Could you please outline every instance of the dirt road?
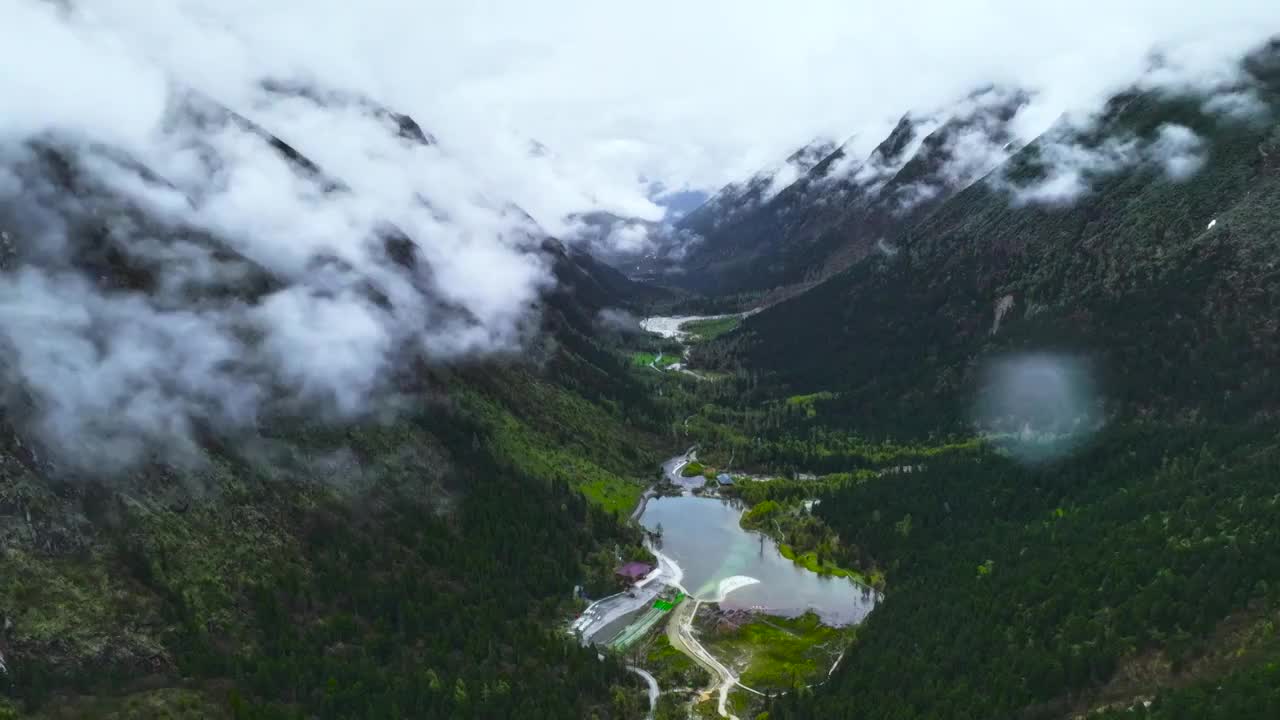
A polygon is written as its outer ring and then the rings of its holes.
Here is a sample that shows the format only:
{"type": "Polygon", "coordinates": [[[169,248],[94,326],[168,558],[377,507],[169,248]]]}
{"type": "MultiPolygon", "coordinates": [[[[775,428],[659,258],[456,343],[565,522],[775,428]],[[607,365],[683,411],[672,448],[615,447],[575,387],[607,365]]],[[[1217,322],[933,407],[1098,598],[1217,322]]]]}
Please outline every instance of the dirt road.
{"type": "Polygon", "coordinates": [[[679,604],[673,612],[667,626],[668,639],[673,647],[687,655],[711,674],[713,679],[711,685],[700,693],[699,701],[706,700],[713,692],[718,694],[718,712],[720,716],[736,720],[740,720],[727,710],[727,699],[729,691],[738,681],[737,676],[707,651],[692,634],[692,621],[702,601],[686,599],[679,604]]]}
{"type": "Polygon", "coordinates": [[[648,686],[648,693],[650,709],[645,720],[654,720],[658,702],[661,692],[658,683],[652,674],[643,669],[633,665],[629,665],[628,669],[640,675],[646,682],[648,686]]]}

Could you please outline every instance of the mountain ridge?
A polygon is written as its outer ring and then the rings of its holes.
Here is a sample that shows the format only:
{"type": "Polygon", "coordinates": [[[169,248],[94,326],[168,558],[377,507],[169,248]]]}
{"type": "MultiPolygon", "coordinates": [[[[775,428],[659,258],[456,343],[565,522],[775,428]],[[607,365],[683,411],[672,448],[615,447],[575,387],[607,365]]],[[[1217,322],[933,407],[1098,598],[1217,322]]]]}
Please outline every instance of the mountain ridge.
{"type": "Polygon", "coordinates": [[[976,91],[951,108],[924,114],[905,113],[891,132],[865,159],[854,158],[847,142],[814,165],[809,171],[754,212],[726,221],[723,227],[693,246],[680,284],[692,289],[722,293],[769,290],[781,286],[805,286],[847,267],[883,246],[881,242],[996,166],[1013,141],[1008,125],[1031,97],[1026,93],[993,87],[976,91]]]}

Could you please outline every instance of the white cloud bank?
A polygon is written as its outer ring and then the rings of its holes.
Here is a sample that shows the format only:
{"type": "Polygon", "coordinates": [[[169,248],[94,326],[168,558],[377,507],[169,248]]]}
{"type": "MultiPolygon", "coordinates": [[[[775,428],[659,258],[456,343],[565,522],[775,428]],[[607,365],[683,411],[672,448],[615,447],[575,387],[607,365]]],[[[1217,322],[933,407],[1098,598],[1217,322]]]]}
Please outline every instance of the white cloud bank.
{"type": "Polygon", "coordinates": [[[1090,144],[1081,138],[1078,127],[1063,123],[1047,133],[1037,144],[1036,164],[1039,168],[1039,176],[1029,181],[1015,181],[999,172],[988,178],[993,185],[1010,193],[1011,202],[1016,205],[1068,206],[1091,191],[1094,180],[1143,164],[1158,168],[1166,179],[1173,182],[1185,182],[1201,169],[1207,159],[1204,141],[1189,128],[1168,122],[1157,129],[1153,138],[1146,140],[1131,136],[1109,137],[1101,143],[1090,144]]]}
{"type": "Polygon", "coordinates": [[[247,432],[276,412],[305,413],[314,419],[347,418],[380,411],[393,404],[404,359],[446,362],[481,354],[516,351],[527,338],[541,291],[552,283],[539,229],[458,158],[405,128],[397,117],[355,93],[313,88],[303,93],[263,89],[274,68],[250,46],[234,43],[201,45],[185,34],[201,15],[155,7],[152,19],[188,43],[208,68],[168,61],[148,29],[140,15],[122,23],[123,6],[20,2],[4,9],[0,64],[26,71],[0,76],[0,95],[8,105],[0,116],[0,226],[6,245],[0,259],[0,401],[9,419],[16,419],[65,465],[100,471],[126,467],[156,452],[180,460],[203,433],[247,432]],[[294,160],[271,136],[306,156],[294,160]]]}
{"type": "MultiPolygon", "coordinates": [[[[1148,68],[1152,47],[1180,63],[1161,67],[1161,83],[1206,83],[1280,24],[1275,2],[1085,2],[1050,4],[995,0],[976,10],[943,0],[922,0],[905,8],[868,1],[606,4],[568,0],[449,3],[393,0],[0,0],[0,129],[0,230],[10,235],[0,253],[8,275],[0,293],[0,367],[16,391],[3,399],[8,407],[35,406],[46,437],[73,444],[64,454],[86,465],[135,460],[162,438],[189,438],[202,426],[249,427],[281,403],[343,415],[368,410],[370,398],[393,392],[395,360],[408,352],[439,360],[515,348],[529,330],[529,309],[549,280],[530,225],[511,200],[555,233],[567,230],[569,214],[599,209],[656,221],[662,214],[645,196],[653,181],[712,190],[790,153],[798,138],[858,136],[853,156],[863,157],[906,108],[932,108],[987,82],[1036,91],[1034,106],[1018,116],[1021,138],[1033,136],[1066,110],[1085,111],[1148,68]],[[301,172],[250,128],[200,105],[202,96],[228,106],[317,162],[325,178],[301,172]],[[35,137],[74,155],[75,193],[27,142],[35,137]],[[413,116],[439,143],[416,142],[361,97],[413,116]],[[317,101],[263,90],[268,78],[346,93],[317,101]],[[418,243],[416,266],[387,247],[394,227],[418,243]],[[227,292],[250,282],[256,293],[227,292]],[[529,152],[535,139],[550,151],[529,152]]],[[[1174,131],[1166,139],[1171,176],[1191,169],[1197,152],[1193,140],[1174,131]]],[[[1249,112],[1245,98],[1222,107],[1222,113],[1249,112]]]]}
{"type": "Polygon", "coordinates": [[[613,191],[640,176],[713,190],[765,167],[809,137],[859,137],[858,158],[864,157],[905,110],[934,108],[989,82],[1037,92],[1035,105],[1020,121],[1024,141],[1048,127],[1063,111],[1095,109],[1100,99],[1147,71],[1153,49],[1183,61],[1168,70],[1165,81],[1218,75],[1229,61],[1280,28],[1280,6],[1270,0],[1178,1],[1043,3],[996,0],[978,5],[931,0],[903,4],[839,0],[713,3],[663,1],[625,6],[581,0],[550,0],[541,3],[475,2],[451,10],[436,5],[405,22],[437,63],[405,61],[424,75],[414,81],[438,90],[426,104],[441,120],[441,132],[455,139],[484,133],[474,144],[483,145],[493,122],[542,140],[575,166],[592,168],[613,191]]]}
{"type": "MultiPolygon", "coordinates": [[[[599,209],[656,220],[660,215],[643,192],[651,180],[712,190],[750,175],[811,137],[859,137],[862,158],[905,110],[936,107],[990,82],[1037,92],[1035,106],[1020,119],[1023,140],[1047,128],[1064,110],[1093,110],[1101,98],[1149,70],[1153,49],[1178,61],[1162,68],[1158,82],[1190,82],[1224,73],[1227,63],[1280,28],[1280,6],[1270,0],[1039,3],[993,0],[977,7],[940,0],[918,0],[907,5],[862,1],[690,3],[673,0],[627,5],[570,0],[483,0],[468,3],[320,0],[96,0],[90,4],[105,42],[146,54],[222,99],[234,100],[242,76],[260,71],[283,77],[310,73],[336,86],[357,88],[419,119],[549,229],[568,213],[599,209]],[[527,149],[532,138],[552,149],[555,160],[531,164],[527,149]]],[[[88,90],[106,113],[125,113],[107,83],[88,90]]]]}

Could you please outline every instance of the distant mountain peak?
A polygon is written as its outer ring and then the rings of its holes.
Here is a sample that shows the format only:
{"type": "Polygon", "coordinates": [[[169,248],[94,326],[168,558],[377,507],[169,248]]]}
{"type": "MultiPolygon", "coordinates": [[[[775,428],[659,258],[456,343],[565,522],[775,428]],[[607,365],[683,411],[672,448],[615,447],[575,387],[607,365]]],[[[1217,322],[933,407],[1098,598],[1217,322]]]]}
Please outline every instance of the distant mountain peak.
{"type": "Polygon", "coordinates": [[[795,150],[782,161],[758,172],[747,180],[727,184],[701,206],[689,213],[677,223],[677,227],[703,236],[719,227],[725,226],[744,214],[756,209],[777,195],[797,180],[805,176],[831,154],[837,145],[829,138],[819,137],[795,150]]]}
{"type": "Polygon", "coordinates": [[[1010,128],[1011,120],[1030,98],[1028,92],[990,84],[976,89],[949,106],[929,111],[904,112],[886,138],[865,155],[859,152],[857,138],[850,138],[838,147],[826,142],[813,143],[792,154],[791,171],[808,164],[807,169],[789,176],[770,167],[745,183],[732,185],[681,224],[706,238],[690,255],[686,284],[703,283],[726,292],[779,287],[825,276],[867,256],[900,229],[997,167],[1015,148],[1016,140],[1010,128]]]}
{"type": "Polygon", "coordinates": [[[261,88],[270,95],[302,98],[324,108],[351,106],[358,107],[381,119],[391,122],[396,128],[397,134],[402,138],[422,145],[433,146],[438,144],[436,137],[423,129],[411,116],[394,111],[379,103],[358,93],[323,87],[316,84],[300,80],[266,79],[260,83],[261,88]]]}
{"type": "MultiPolygon", "coordinates": [[[[785,162],[796,167],[803,172],[807,172],[836,150],[840,146],[834,139],[820,136],[815,138],[788,156],[785,162]]],[[[846,143],[853,139],[849,138],[846,143]]]]}

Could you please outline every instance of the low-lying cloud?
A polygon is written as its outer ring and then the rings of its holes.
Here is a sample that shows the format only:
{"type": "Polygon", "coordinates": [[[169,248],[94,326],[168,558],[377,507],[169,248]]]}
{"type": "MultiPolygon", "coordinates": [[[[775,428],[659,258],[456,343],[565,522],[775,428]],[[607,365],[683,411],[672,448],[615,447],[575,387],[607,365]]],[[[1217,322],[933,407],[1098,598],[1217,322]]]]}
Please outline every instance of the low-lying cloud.
{"type": "Polygon", "coordinates": [[[155,47],[136,46],[79,5],[21,3],[6,15],[0,62],[27,70],[0,77],[0,95],[13,103],[0,120],[0,227],[7,239],[0,286],[0,369],[4,412],[67,468],[107,473],[155,456],[175,461],[190,458],[202,435],[250,432],[274,415],[304,413],[316,420],[348,419],[379,411],[395,403],[400,372],[409,358],[441,363],[518,349],[537,321],[533,311],[551,278],[539,228],[421,128],[357,91],[337,91],[310,80],[282,84],[262,75],[252,47],[221,48],[224,72],[214,84],[225,96],[209,95],[177,67],[156,63],[155,47]],[[48,64],[33,60],[55,51],[48,64]]]}
{"type": "Polygon", "coordinates": [[[1187,127],[1175,124],[1164,124],[1159,128],[1157,138],[1148,146],[1148,154],[1151,159],[1160,164],[1166,177],[1177,182],[1185,181],[1201,169],[1206,160],[1204,141],[1187,127]]]}
{"type": "MultiPolygon", "coordinates": [[[[1210,158],[1207,143],[1190,128],[1177,123],[1165,123],[1140,137],[1132,132],[1103,121],[1107,110],[1100,105],[1088,110],[1078,108],[1061,116],[1049,130],[1037,138],[1034,145],[1036,178],[1017,180],[1010,177],[1024,169],[1006,166],[1001,174],[991,178],[992,184],[1008,191],[1015,205],[1036,204],[1051,206],[1069,205],[1090,192],[1093,183],[1120,171],[1141,166],[1155,168],[1169,182],[1184,182],[1194,177],[1210,158]]],[[[1171,100],[1199,102],[1200,111],[1228,123],[1269,123],[1273,111],[1256,90],[1266,74],[1274,71],[1258,65],[1274,61],[1274,50],[1262,46],[1243,49],[1228,62],[1204,63],[1204,54],[1219,56],[1223,49],[1200,46],[1198,55],[1194,46],[1182,54],[1157,54],[1149,59],[1147,69],[1130,83],[1126,89],[1171,100]]],[[[1123,99],[1114,99],[1110,112],[1124,112],[1123,99]]]]}
{"type": "Polygon", "coordinates": [[[597,314],[596,321],[599,327],[606,331],[630,335],[642,333],[639,317],[628,311],[616,308],[604,308],[597,314]]]}
{"type": "Polygon", "coordinates": [[[1203,111],[1209,114],[1214,114],[1241,121],[1265,121],[1271,114],[1270,107],[1253,91],[1248,89],[1213,94],[1202,106],[1203,111]]]}
{"type": "Polygon", "coordinates": [[[620,253],[638,254],[651,250],[654,246],[654,242],[650,237],[650,230],[646,225],[634,222],[624,222],[615,227],[608,235],[605,241],[611,250],[620,253]]]}
{"type": "MultiPolygon", "coordinates": [[[[768,3],[723,9],[676,4],[618,7],[570,2],[453,5],[343,0],[176,0],[172,2],[7,0],[0,29],[0,62],[18,71],[0,74],[0,272],[0,371],[5,377],[4,410],[56,451],[66,465],[115,470],[160,452],[180,457],[204,432],[248,432],[278,411],[348,419],[394,403],[403,359],[445,362],[518,349],[537,321],[532,312],[550,280],[540,225],[559,235],[573,229],[569,218],[595,209],[658,223],[663,213],[647,196],[652,183],[714,190],[792,149],[797,138],[857,134],[846,169],[874,182],[901,161],[862,162],[904,108],[932,107],[981,82],[1040,90],[1032,107],[1017,117],[1019,139],[1033,138],[1062,112],[1089,108],[1140,72],[1152,45],[1210,47],[1167,71],[1167,84],[1233,81],[1218,69],[1264,37],[1273,2],[1230,7],[1143,2],[1107,6],[1108,23],[1099,27],[1095,8],[1003,2],[980,14],[940,1],[910,8],[826,2],[806,12],[768,3]],[[886,28],[910,25],[917,40],[909,50],[886,28]],[[676,52],[652,53],[656,36],[668,37],[676,52]],[[409,113],[422,127],[407,126],[395,112],[409,113]]],[[[1047,188],[1028,189],[1030,201],[1079,196],[1092,174],[1136,154],[1175,178],[1193,172],[1202,150],[1192,137],[1173,129],[1148,145],[1056,150],[1047,188]]],[[[1259,110],[1246,93],[1212,106],[1226,116],[1248,115],[1259,110]]],[[[656,240],[631,228],[604,238],[629,249],[656,240]]],[[[676,258],[696,236],[659,237],[661,251],[676,258]]],[[[987,163],[991,148],[975,147],[964,153],[987,163]]],[[[774,176],[765,192],[778,191],[786,178],[774,176]]]]}
{"type": "Polygon", "coordinates": [[[1110,138],[1095,147],[1075,142],[1073,134],[1064,131],[1060,139],[1053,137],[1042,138],[1036,149],[1036,160],[1041,166],[1041,177],[1031,182],[1021,184],[1001,176],[993,177],[992,182],[1003,186],[1012,193],[1012,200],[1015,205],[1035,204],[1053,206],[1067,206],[1089,191],[1089,177],[1116,172],[1137,162],[1139,154],[1136,140],[1110,138]]]}
{"type": "Polygon", "coordinates": [[[1087,141],[1082,130],[1063,124],[1036,142],[1034,160],[1037,177],[1029,180],[1011,179],[1007,173],[1019,168],[1004,167],[1006,172],[992,176],[990,183],[1009,192],[1013,205],[1069,206],[1092,191],[1093,183],[1118,172],[1145,164],[1157,168],[1166,179],[1173,182],[1184,182],[1196,174],[1208,159],[1205,143],[1193,130],[1181,125],[1169,123],[1160,126],[1152,139],[1143,139],[1131,135],[1111,136],[1100,142],[1087,141]]]}

